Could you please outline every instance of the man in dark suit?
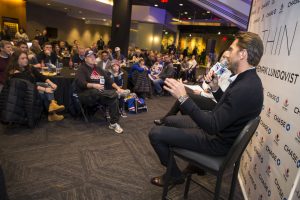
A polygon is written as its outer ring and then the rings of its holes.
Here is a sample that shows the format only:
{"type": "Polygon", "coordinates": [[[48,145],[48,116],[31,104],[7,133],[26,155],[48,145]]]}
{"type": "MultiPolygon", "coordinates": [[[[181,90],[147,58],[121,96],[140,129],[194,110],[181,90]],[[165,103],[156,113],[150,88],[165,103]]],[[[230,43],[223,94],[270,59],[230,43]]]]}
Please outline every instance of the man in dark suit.
{"type": "MultiPolygon", "coordinates": [[[[230,53],[228,57],[229,64],[228,69],[235,75],[230,78],[231,83],[224,93],[218,86],[218,81],[217,77],[214,78],[213,73],[209,73],[205,78],[211,88],[218,103],[211,112],[206,112],[196,105],[191,98],[189,98],[183,84],[173,79],[166,79],[164,88],[179,100],[181,109],[190,114],[185,116],[172,116],[172,119],[168,119],[166,125],[152,128],[149,135],[150,141],[154,149],[158,155],[162,165],[167,166],[168,163],[169,147],[178,147],[212,155],[226,155],[233,143],[248,121],[258,116],[261,112],[263,101],[263,89],[261,81],[256,72],[255,66],[257,66],[263,54],[263,45],[262,41],[258,35],[250,32],[240,32],[229,48],[230,53]]],[[[171,184],[179,184],[184,182],[184,176],[175,163],[171,173],[172,177],[171,184]]],[[[151,178],[151,183],[158,186],[164,186],[164,175],[151,178]]]]}
{"type": "Polygon", "coordinates": [[[108,51],[105,50],[101,52],[101,61],[96,65],[99,67],[104,70],[108,72],[112,72],[111,69],[111,61],[109,59],[109,55],[108,51]]]}

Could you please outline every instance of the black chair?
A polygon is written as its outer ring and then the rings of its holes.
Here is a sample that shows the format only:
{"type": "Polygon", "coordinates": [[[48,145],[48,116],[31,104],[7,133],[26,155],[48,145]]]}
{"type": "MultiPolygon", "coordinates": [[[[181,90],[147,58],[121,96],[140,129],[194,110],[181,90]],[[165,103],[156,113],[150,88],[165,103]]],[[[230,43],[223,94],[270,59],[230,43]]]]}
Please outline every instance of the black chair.
{"type": "MultiPolygon", "coordinates": [[[[170,148],[170,157],[167,169],[166,176],[166,183],[168,183],[170,179],[173,156],[175,155],[180,158],[199,168],[204,170],[211,174],[215,175],[217,178],[214,195],[214,200],[219,199],[221,189],[222,179],[225,170],[234,167],[231,185],[229,199],[233,199],[233,197],[237,179],[241,157],[250,140],[258,127],[260,120],[259,116],[254,119],[249,121],[242,131],[236,139],[233,145],[229,151],[226,156],[212,156],[195,152],[189,150],[178,148],[170,148]]],[[[187,199],[191,180],[192,174],[188,174],[187,177],[184,194],[184,199],[187,199]]],[[[169,185],[165,183],[163,190],[162,200],[167,199],[167,194],[169,189],[169,185]]],[[[207,189],[203,186],[198,183],[196,183],[208,191],[214,193],[207,189]]]]}

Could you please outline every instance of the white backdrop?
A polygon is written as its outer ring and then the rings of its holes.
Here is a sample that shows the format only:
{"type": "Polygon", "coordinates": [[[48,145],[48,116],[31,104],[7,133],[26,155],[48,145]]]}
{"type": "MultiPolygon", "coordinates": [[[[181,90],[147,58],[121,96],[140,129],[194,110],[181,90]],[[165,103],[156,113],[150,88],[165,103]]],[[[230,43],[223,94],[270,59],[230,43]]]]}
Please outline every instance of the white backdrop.
{"type": "Polygon", "coordinates": [[[261,116],[261,122],[256,132],[242,157],[241,167],[239,174],[239,178],[245,198],[251,200],[260,200],[269,199],[273,200],[286,199],[300,199],[300,182],[299,184],[300,168],[300,76],[300,0],[253,0],[248,31],[254,32],[260,35],[264,44],[264,55],[257,69],[258,74],[263,82],[264,90],[264,104],[261,116]]]}

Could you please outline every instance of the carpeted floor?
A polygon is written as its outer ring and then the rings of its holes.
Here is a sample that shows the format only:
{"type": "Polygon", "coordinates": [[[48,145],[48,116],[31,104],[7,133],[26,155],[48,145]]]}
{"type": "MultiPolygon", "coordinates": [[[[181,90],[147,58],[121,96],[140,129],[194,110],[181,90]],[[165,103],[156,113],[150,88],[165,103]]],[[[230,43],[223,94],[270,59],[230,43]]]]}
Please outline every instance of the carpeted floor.
{"type": "MultiPolygon", "coordinates": [[[[17,128],[7,129],[0,125],[0,160],[5,175],[8,193],[11,200],[160,200],[162,189],[149,183],[149,179],[153,176],[162,174],[164,170],[150,144],[148,138],[148,133],[153,124],[153,120],[163,115],[175,100],[171,97],[157,97],[147,101],[149,112],[129,116],[120,122],[125,131],[125,135],[117,135],[108,129],[104,121],[94,120],[87,124],[80,120],[75,120],[69,117],[61,122],[49,123],[44,118],[35,129],[17,128]]],[[[199,199],[211,200],[213,196],[192,182],[189,200],[199,199]]],[[[195,179],[213,190],[215,182],[214,176],[207,175],[203,177],[195,177],[195,179]]],[[[169,197],[174,200],[183,199],[182,195],[184,186],[180,185],[171,190],[169,197]]],[[[227,174],[224,178],[222,193],[226,200],[229,189],[231,175],[227,174]]],[[[236,190],[235,199],[243,199],[239,185],[236,190]]],[[[186,163],[179,162],[182,168],[186,163]]]]}

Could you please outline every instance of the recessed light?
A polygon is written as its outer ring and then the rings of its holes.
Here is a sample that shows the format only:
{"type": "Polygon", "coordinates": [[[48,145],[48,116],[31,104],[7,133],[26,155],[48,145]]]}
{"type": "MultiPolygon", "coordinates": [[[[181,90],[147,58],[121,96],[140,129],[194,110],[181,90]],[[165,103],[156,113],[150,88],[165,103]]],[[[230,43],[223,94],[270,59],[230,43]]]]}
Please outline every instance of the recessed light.
{"type": "Polygon", "coordinates": [[[191,35],[193,34],[189,34],[189,37],[193,36],[191,35]]]}
{"type": "Polygon", "coordinates": [[[69,9],[65,7],[64,10],[65,10],[69,9]]]}
{"type": "Polygon", "coordinates": [[[191,18],[192,17],[188,17],[189,21],[191,18]]]}
{"type": "Polygon", "coordinates": [[[87,19],[83,17],[82,17],[83,20],[87,19]]]}
{"type": "Polygon", "coordinates": [[[165,32],[166,36],[168,33],[169,32],[165,32]]]}
{"type": "Polygon", "coordinates": [[[50,6],[52,4],[48,3],[47,2],[47,6],[50,6]]]}
{"type": "Polygon", "coordinates": [[[210,12],[211,11],[207,11],[208,15],[210,12]]]}
{"type": "Polygon", "coordinates": [[[181,4],[180,2],[179,6],[183,6],[182,2],[181,4]]]}
{"type": "Polygon", "coordinates": [[[103,19],[103,21],[108,21],[105,19],[103,19]]]}
{"type": "Polygon", "coordinates": [[[156,7],[158,7],[158,4],[153,5],[156,7]]]}
{"type": "Polygon", "coordinates": [[[218,32],[218,35],[222,34],[220,33],[222,32],[218,32]]]}
{"type": "Polygon", "coordinates": [[[184,12],[184,14],[188,14],[188,12],[184,12]]]}

